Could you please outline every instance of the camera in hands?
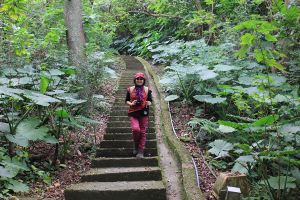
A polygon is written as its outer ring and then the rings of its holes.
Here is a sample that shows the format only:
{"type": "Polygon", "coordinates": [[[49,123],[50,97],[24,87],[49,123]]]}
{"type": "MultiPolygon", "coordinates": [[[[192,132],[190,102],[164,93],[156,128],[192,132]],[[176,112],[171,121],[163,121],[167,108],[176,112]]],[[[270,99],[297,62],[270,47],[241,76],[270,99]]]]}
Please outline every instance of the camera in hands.
{"type": "Polygon", "coordinates": [[[141,101],[139,100],[137,100],[135,104],[136,106],[140,106],[141,105],[141,101]]]}

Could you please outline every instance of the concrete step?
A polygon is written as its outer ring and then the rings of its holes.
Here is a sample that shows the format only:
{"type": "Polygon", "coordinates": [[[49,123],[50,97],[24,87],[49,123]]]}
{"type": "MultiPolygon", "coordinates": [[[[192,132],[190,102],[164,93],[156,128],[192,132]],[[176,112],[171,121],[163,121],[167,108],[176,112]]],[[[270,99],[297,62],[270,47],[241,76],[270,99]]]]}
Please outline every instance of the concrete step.
{"type": "MultiPolygon", "coordinates": [[[[122,112],[123,114],[127,114],[128,116],[128,112],[129,108],[128,107],[126,108],[113,108],[111,109],[111,113],[114,112],[114,113],[118,113],[122,112]]],[[[153,107],[152,109],[149,109],[150,115],[153,115],[154,113],[153,107]]]]}
{"type": "MultiPolygon", "coordinates": [[[[103,140],[102,142],[101,140],[100,147],[103,148],[132,148],[133,146],[133,140],[103,140]]],[[[146,148],[156,148],[157,144],[155,143],[158,141],[154,140],[147,140],[146,143],[146,148]]]]}
{"type": "Polygon", "coordinates": [[[160,180],[162,179],[161,172],[159,168],[160,167],[119,167],[117,168],[94,168],[85,173],[81,178],[81,181],[86,182],[104,182],[123,181],[139,181],[156,180],[160,180]]]}
{"type": "Polygon", "coordinates": [[[92,160],[91,168],[95,168],[114,167],[132,167],[151,166],[158,166],[158,159],[155,157],[145,157],[141,159],[137,159],[134,157],[130,157],[132,158],[96,158],[92,160]]]}
{"type": "MultiPolygon", "coordinates": [[[[132,139],[132,133],[108,133],[104,134],[104,140],[127,140],[132,139]]],[[[147,140],[150,139],[156,139],[156,134],[154,133],[147,133],[146,136],[147,140]]]]}
{"type": "MultiPolygon", "coordinates": [[[[97,149],[96,153],[96,157],[133,157],[133,148],[99,148],[101,149],[97,149]]],[[[157,156],[157,148],[145,148],[144,153],[145,157],[150,157],[157,156]]]]}
{"type": "MultiPolygon", "coordinates": [[[[110,112],[110,116],[128,116],[128,110],[113,110],[110,112]]],[[[154,113],[150,111],[149,113],[149,117],[150,116],[154,117],[154,113]]]]}
{"type": "MultiPolygon", "coordinates": [[[[131,133],[132,130],[131,127],[110,127],[106,128],[106,133],[131,133]]],[[[151,129],[151,127],[147,129],[147,133],[153,133],[155,132],[155,128],[152,127],[151,129]]]]}
{"type": "MultiPolygon", "coordinates": [[[[127,116],[110,116],[108,120],[109,122],[118,121],[129,121],[129,117],[127,116]]],[[[154,118],[152,117],[153,118],[149,118],[149,122],[154,122],[154,118]]]]}
{"type": "Polygon", "coordinates": [[[137,182],[85,182],[73,185],[65,190],[65,199],[68,200],[112,200],[143,200],[141,199],[148,200],[166,200],[166,190],[162,181],[139,181],[137,182]]]}
{"type": "MultiPolygon", "coordinates": [[[[126,121],[110,121],[107,125],[107,127],[125,127],[130,126],[130,122],[128,117],[126,121]]],[[[149,128],[150,127],[154,127],[155,123],[154,125],[154,121],[152,121],[148,123],[149,128]]]]}
{"type": "MultiPolygon", "coordinates": [[[[118,104],[112,107],[112,111],[124,111],[128,112],[129,108],[129,106],[120,106],[120,104],[118,105],[118,104]]],[[[155,108],[151,107],[149,108],[150,112],[153,112],[155,110],[153,109],[155,108]]]]}

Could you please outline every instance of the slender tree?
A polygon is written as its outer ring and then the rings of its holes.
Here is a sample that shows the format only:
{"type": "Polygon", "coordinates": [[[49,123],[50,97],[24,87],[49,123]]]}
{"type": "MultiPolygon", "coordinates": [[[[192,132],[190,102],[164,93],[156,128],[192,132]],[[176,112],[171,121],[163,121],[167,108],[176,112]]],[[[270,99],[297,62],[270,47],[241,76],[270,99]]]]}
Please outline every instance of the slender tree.
{"type": "Polygon", "coordinates": [[[85,35],[83,30],[82,17],[82,9],[81,0],[65,0],[65,22],[67,30],[66,34],[67,38],[67,43],[69,51],[69,63],[72,65],[80,67],[84,66],[86,60],[85,49],[85,35]]]}

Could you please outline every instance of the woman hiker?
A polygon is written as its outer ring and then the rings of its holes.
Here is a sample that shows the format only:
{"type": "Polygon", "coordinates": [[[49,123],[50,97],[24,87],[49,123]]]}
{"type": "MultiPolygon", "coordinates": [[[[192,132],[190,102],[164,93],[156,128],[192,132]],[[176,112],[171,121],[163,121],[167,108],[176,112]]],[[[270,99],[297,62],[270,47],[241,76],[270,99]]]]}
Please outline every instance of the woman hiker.
{"type": "Polygon", "coordinates": [[[128,115],[130,119],[131,126],[133,137],[134,143],[134,147],[133,154],[138,158],[144,158],[144,151],[146,140],[146,131],[148,127],[148,123],[149,107],[152,101],[152,91],[148,89],[145,85],[145,76],[142,72],[137,72],[134,77],[134,86],[129,87],[127,90],[126,103],[129,107],[128,115]]]}

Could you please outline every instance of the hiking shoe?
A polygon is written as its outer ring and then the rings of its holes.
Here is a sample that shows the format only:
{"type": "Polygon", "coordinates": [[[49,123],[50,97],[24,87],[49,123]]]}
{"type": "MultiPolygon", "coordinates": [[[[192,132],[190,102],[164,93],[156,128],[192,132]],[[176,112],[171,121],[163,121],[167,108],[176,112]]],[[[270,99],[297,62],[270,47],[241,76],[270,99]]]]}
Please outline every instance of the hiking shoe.
{"type": "Polygon", "coordinates": [[[144,158],[144,154],[142,152],[138,152],[136,156],[136,158],[144,158]]]}
{"type": "Polygon", "coordinates": [[[133,149],[133,154],[135,157],[138,153],[138,150],[137,149],[133,149]]]}

